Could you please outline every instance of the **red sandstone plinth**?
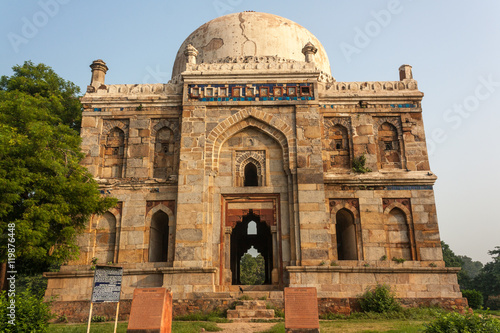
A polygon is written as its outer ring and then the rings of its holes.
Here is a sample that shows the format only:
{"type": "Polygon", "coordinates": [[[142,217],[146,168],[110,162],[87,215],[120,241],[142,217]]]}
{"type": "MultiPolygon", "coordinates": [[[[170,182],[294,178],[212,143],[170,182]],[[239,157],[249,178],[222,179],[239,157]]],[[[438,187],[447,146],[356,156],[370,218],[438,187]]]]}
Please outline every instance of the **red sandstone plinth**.
{"type": "Polygon", "coordinates": [[[285,326],[286,332],[308,332],[312,333],[319,332],[319,325],[318,304],[316,288],[284,288],[285,312],[285,326]]]}
{"type": "Polygon", "coordinates": [[[172,313],[172,293],[164,288],[138,288],[134,290],[127,333],[171,333],[172,313]]]}

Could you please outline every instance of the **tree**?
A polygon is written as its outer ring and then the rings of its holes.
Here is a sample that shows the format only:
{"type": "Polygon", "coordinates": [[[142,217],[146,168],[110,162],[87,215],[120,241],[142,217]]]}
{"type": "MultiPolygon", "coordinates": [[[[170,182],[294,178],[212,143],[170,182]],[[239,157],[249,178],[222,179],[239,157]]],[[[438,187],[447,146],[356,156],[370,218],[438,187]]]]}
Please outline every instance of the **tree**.
{"type": "Polygon", "coordinates": [[[494,250],[488,251],[488,254],[492,256],[493,260],[489,262],[485,265],[481,271],[474,279],[474,284],[476,285],[477,289],[481,291],[485,297],[489,298],[492,296],[500,296],[500,246],[496,246],[494,250]]]}
{"type": "Polygon", "coordinates": [[[477,261],[472,261],[472,259],[466,256],[456,255],[444,241],[441,241],[441,243],[443,254],[443,258],[446,267],[460,267],[461,269],[457,275],[458,282],[462,290],[476,289],[474,285],[473,280],[474,276],[478,274],[478,267],[481,268],[483,264],[477,261]]]}
{"type": "Polygon", "coordinates": [[[263,256],[259,253],[257,257],[254,257],[247,252],[241,259],[240,264],[240,280],[242,284],[247,285],[260,285],[264,283],[265,279],[265,262],[263,256]]]}
{"type": "Polygon", "coordinates": [[[449,245],[444,242],[445,241],[441,241],[441,245],[443,254],[443,258],[446,267],[462,267],[463,263],[462,259],[458,256],[450,249],[449,245]]]}
{"type": "Polygon", "coordinates": [[[481,271],[483,267],[482,263],[478,261],[473,261],[470,257],[462,255],[457,256],[462,260],[463,263],[462,268],[471,279],[477,276],[481,271]]]}
{"type": "MultiPolygon", "coordinates": [[[[92,176],[80,163],[84,156],[80,150],[80,137],[77,131],[81,117],[81,106],[77,97],[80,89],[72,83],[62,79],[49,67],[42,64],[36,65],[26,61],[22,66],[13,67],[14,74],[10,77],[2,76],[0,80],[0,243],[5,244],[14,239],[16,262],[16,269],[22,263],[28,263],[32,271],[44,271],[51,265],[58,264],[77,256],[76,236],[82,231],[91,214],[102,213],[117,203],[115,199],[101,197],[97,185],[92,176]],[[14,237],[10,237],[9,231],[14,231],[14,237]]],[[[6,246],[1,246],[0,251],[0,261],[5,275],[7,253],[6,246]]]]}

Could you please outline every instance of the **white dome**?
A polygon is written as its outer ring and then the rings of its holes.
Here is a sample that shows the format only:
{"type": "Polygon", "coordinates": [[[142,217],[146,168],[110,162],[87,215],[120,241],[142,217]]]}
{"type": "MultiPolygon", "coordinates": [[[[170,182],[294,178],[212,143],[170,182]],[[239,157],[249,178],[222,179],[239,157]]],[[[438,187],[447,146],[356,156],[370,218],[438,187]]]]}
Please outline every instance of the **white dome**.
{"type": "Polygon", "coordinates": [[[294,22],[279,16],[257,12],[241,12],[220,17],[206,23],[193,32],[182,44],[177,54],[172,73],[172,77],[179,75],[182,69],[182,64],[186,62],[185,50],[187,45],[191,44],[198,50],[197,63],[212,63],[228,57],[253,56],[257,57],[264,56],[276,56],[287,60],[306,61],[302,49],[310,41],[318,50],[314,57],[314,61],[317,67],[326,74],[331,75],[330,65],[326,52],[317,38],[305,28],[294,22]]]}

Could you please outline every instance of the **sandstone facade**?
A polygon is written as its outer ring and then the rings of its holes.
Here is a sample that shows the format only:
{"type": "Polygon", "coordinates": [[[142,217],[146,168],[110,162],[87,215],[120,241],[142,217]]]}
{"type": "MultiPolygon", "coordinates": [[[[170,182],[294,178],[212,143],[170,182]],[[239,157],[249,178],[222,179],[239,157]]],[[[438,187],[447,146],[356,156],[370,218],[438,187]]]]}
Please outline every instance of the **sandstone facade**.
{"type": "Polygon", "coordinates": [[[266,259],[266,285],[269,291],[282,291],[285,286],[316,287],[323,307],[356,297],[368,287],[382,282],[391,285],[399,297],[408,301],[436,299],[448,304],[462,297],[456,280],[456,269],[445,268],[442,257],[433,188],[437,177],[430,171],[421,108],[422,96],[409,65],[399,67],[400,81],[370,82],[338,82],[326,72],[330,67],[323,48],[307,30],[288,20],[261,13],[246,12],[228,15],[205,24],[188,38],[179,51],[171,82],[166,84],[105,85],[106,64],[100,59],[92,64],[92,82],[82,100],[84,108],[81,134],[86,157],[83,163],[99,182],[102,194],[118,198],[119,204],[102,216],[94,216],[80,240],[81,257],[55,273],[46,273],[49,280],[47,296],[59,295],[59,302],[83,301],[90,298],[93,271],[89,269],[92,258],[124,267],[123,299],[131,299],[135,287],[171,287],[176,302],[233,293],[239,282],[239,258],[253,245],[266,259]],[[287,31],[296,36],[270,54],[268,37],[274,31],[285,39],[287,31]],[[256,225],[256,234],[248,232],[248,224],[256,225]],[[224,48],[230,41],[242,47],[224,48]]]}

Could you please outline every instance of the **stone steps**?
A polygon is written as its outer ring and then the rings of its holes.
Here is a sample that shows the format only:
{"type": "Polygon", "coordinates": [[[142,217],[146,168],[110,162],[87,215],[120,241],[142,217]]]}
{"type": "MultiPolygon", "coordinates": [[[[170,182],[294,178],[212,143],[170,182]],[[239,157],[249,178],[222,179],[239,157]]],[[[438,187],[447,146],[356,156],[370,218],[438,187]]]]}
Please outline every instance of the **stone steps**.
{"type": "Polygon", "coordinates": [[[234,321],[240,321],[263,320],[269,320],[274,319],[275,314],[273,309],[266,309],[266,302],[262,300],[239,300],[241,304],[236,306],[235,310],[227,310],[227,318],[234,321]]]}

